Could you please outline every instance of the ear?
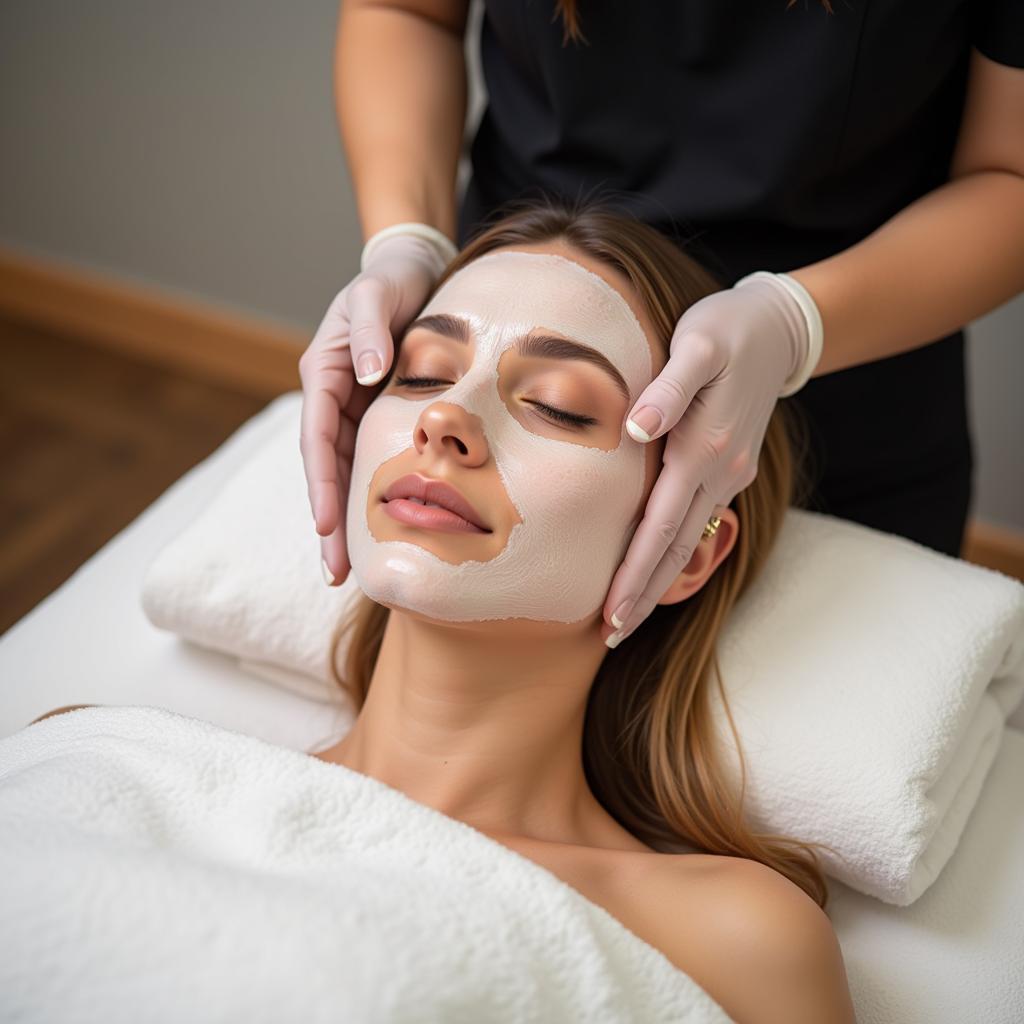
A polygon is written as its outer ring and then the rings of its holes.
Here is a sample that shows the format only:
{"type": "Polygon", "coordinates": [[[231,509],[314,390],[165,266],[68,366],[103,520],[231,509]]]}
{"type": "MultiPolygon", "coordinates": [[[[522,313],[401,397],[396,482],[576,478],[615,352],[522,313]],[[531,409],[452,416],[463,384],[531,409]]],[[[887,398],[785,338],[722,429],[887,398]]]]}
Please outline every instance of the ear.
{"type": "Polygon", "coordinates": [[[729,507],[718,513],[721,523],[711,538],[702,536],[690,560],[656,603],[665,605],[677,603],[689,597],[701,588],[733,548],[738,538],[739,520],[735,511],[729,507]]]}

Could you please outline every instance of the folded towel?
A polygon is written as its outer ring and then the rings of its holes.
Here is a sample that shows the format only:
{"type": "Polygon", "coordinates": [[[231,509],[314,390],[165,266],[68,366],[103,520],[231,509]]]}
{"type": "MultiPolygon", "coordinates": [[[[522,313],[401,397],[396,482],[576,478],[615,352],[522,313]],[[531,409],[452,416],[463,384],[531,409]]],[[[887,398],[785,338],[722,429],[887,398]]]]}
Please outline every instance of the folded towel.
{"type": "Polygon", "coordinates": [[[731,1019],[697,983],[619,921],[545,869],[482,833],[358,772],[170,711],[144,707],[95,707],[49,718],[0,741],[0,902],[4,916],[0,979],[0,1019],[22,1022],[227,1022],[338,1021],[425,1024],[459,1022],[723,1022],[731,1019]]]}
{"type": "MultiPolygon", "coordinates": [[[[146,571],[140,599],[150,621],[195,643],[250,661],[289,670],[291,677],[279,673],[271,680],[302,694],[330,703],[338,701],[337,687],[330,684],[328,637],[345,609],[359,591],[352,573],[341,587],[326,587],[320,569],[320,543],[310,512],[303,466],[298,445],[301,391],[278,397],[269,413],[279,422],[265,445],[224,483],[214,500],[194,522],[156,556],[146,571]],[[312,687],[294,679],[294,673],[313,679],[312,687]]],[[[270,679],[272,669],[267,668],[261,674],[270,679]]]]}
{"type": "MultiPolygon", "coordinates": [[[[720,666],[748,767],[747,814],[761,829],[833,845],[840,856],[823,853],[824,870],[859,891],[902,906],[924,893],[953,852],[996,752],[1006,717],[1024,697],[1024,585],[1007,576],[946,556],[912,541],[819,513],[790,508],[769,564],[729,617],[720,640],[720,666]]],[[[351,575],[341,588],[326,588],[319,572],[319,541],[312,527],[298,439],[301,392],[279,397],[280,423],[268,444],[229,480],[204,513],[156,557],[145,577],[142,604],[153,623],[195,642],[235,655],[280,685],[330,701],[339,699],[328,665],[328,638],[341,612],[359,592],[351,575]]],[[[726,749],[734,747],[724,712],[715,705],[726,749]]]]}
{"type": "MultiPolygon", "coordinates": [[[[791,509],[763,574],[734,608],[719,644],[723,683],[749,770],[746,808],[751,822],[765,830],[831,844],[844,859],[822,853],[825,871],[859,891],[905,907],[926,891],[952,855],[997,752],[1007,715],[1024,697],[1024,585],[1011,578],[950,557],[902,538],[832,517],[791,509]]],[[[719,730],[728,749],[734,749],[716,687],[711,689],[719,730]]]]}

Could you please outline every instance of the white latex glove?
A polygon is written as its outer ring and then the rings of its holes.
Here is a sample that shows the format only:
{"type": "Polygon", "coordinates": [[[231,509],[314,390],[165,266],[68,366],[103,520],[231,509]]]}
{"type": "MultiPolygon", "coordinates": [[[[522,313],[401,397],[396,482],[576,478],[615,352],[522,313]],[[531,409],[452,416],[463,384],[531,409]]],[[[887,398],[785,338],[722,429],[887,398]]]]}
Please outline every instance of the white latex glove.
{"type": "Polygon", "coordinates": [[[394,355],[394,338],[413,320],[456,249],[436,231],[437,243],[426,236],[435,229],[418,225],[397,225],[371,237],[363,248],[361,272],[334,298],[312,340],[298,361],[303,390],[300,443],[310,504],[321,545],[325,581],[333,586],[342,583],[350,571],[345,532],[345,520],[356,431],[361,417],[378,392],[375,386],[390,370],[394,355]],[[400,229],[409,227],[422,233],[403,233],[400,229]]]}
{"type": "Polygon", "coordinates": [[[633,538],[606,596],[602,632],[609,647],[615,647],[642,623],[690,559],[715,508],[724,507],[755,479],[760,449],[777,399],[801,388],[819,361],[822,348],[822,326],[819,312],[806,288],[787,275],[759,271],[693,304],[678,321],[670,345],[670,358],[659,375],[639,396],[626,428],[637,441],[650,442],[667,432],[662,467],[633,538]]]}

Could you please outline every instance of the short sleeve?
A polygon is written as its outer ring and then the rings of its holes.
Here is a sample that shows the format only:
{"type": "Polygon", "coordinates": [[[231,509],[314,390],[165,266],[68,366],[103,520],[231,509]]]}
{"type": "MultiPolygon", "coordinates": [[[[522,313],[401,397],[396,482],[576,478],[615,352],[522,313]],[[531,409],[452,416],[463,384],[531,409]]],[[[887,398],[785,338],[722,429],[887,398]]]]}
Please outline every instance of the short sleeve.
{"type": "Polygon", "coordinates": [[[996,62],[1019,68],[1024,67],[1024,0],[973,0],[971,26],[972,43],[983,55],[996,62]]]}

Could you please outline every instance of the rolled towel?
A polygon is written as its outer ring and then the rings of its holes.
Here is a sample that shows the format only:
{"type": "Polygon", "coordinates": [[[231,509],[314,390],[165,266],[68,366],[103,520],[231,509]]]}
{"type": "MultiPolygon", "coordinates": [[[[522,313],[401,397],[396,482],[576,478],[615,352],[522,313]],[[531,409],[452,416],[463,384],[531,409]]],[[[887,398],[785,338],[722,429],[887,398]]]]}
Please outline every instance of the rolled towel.
{"type": "MultiPolygon", "coordinates": [[[[790,508],[775,548],[761,575],[733,610],[720,637],[719,662],[747,764],[746,810],[751,821],[764,830],[831,844],[840,856],[822,852],[824,870],[857,890],[898,905],[910,904],[927,889],[952,854],[1001,739],[1003,722],[1024,696],[1024,585],[1008,576],[955,559],[905,539],[834,517],[790,508]]],[[[234,655],[277,684],[330,702],[340,699],[329,669],[328,639],[339,617],[359,592],[352,576],[339,588],[326,587],[319,572],[319,541],[312,527],[298,439],[301,392],[279,398],[281,421],[271,441],[229,480],[203,514],[157,556],[146,573],[142,602],[152,622],[197,643],[234,655]]],[[[734,747],[725,713],[715,704],[725,748],[734,747]]]]}
{"type": "Polygon", "coordinates": [[[0,983],[0,1017],[25,1024],[151,1022],[357,1021],[366,1024],[446,1024],[457,1021],[560,1023],[566,1021],[720,1024],[731,1018],[690,976],[612,916],[549,871],[484,834],[364,774],[167,710],[143,707],[96,707],[48,718],[0,741],[0,901],[4,914],[0,983]]]}

